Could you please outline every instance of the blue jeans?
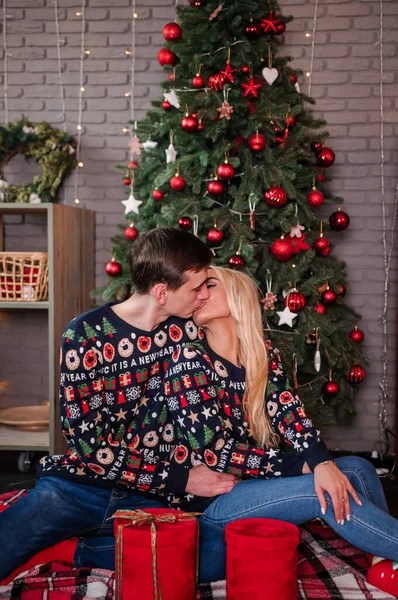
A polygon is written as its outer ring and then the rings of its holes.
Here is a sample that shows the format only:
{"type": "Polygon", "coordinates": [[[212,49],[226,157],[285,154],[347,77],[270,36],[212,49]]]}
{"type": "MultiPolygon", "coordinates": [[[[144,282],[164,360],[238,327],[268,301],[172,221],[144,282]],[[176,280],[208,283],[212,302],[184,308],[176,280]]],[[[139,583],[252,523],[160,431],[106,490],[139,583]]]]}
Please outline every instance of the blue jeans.
{"type": "MultiPolygon", "coordinates": [[[[336,460],[338,467],[347,475],[362,501],[362,506],[358,506],[350,497],[351,521],[341,526],[336,523],[331,501],[327,494],[328,507],[326,514],[322,516],[318,499],[314,490],[313,475],[267,480],[247,480],[236,485],[230,493],[218,497],[206,510],[199,520],[200,530],[200,582],[215,581],[225,578],[225,562],[226,550],[224,538],[224,527],[228,522],[243,518],[256,517],[279,519],[300,525],[316,517],[321,517],[346,540],[362,550],[398,561],[398,521],[389,515],[383,490],[374,468],[369,462],[357,457],[345,457],[336,460]]],[[[0,580],[37,552],[66,538],[81,537],[75,555],[75,567],[86,566],[114,569],[114,552],[113,521],[106,521],[117,509],[153,508],[164,507],[161,503],[134,492],[111,490],[76,483],[54,477],[43,477],[28,494],[0,515],[0,580]]]]}

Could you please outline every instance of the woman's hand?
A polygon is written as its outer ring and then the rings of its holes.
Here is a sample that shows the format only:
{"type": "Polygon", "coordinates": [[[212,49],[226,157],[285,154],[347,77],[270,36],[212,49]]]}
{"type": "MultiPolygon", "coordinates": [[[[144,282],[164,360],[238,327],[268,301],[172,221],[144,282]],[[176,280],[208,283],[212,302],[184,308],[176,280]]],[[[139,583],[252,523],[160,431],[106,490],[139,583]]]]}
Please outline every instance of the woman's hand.
{"type": "Polygon", "coordinates": [[[350,509],[348,493],[350,493],[357,504],[362,505],[358,496],[347,477],[338,469],[334,462],[331,461],[326,464],[322,463],[318,464],[314,469],[314,478],[315,490],[319,500],[322,514],[325,514],[327,509],[327,503],[324,492],[328,492],[332,501],[336,520],[340,525],[344,525],[344,513],[348,521],[350,518],[350,509]]]}

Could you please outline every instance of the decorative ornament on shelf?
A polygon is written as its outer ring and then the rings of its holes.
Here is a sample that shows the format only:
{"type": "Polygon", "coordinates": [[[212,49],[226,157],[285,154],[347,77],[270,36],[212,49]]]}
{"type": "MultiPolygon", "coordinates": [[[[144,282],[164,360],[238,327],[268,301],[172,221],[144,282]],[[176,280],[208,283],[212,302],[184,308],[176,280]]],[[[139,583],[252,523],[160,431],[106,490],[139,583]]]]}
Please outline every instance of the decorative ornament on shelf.
{"type": "Polygon", "coordinates": [[[280,261],[286,261],[290,259],[293,254],[293,250],[291,242],[285,238],[283,234],[281,237],[273,242],[271,246],[271,252],[274,257],[275,258],[280,261]]]}
{"type": "Polygon", "coordinates": [[[175,22],[171,22],[167,24],[163,27],[162,33],[164,38],[169,42],[175,42],[181,40],[182,36],[182,30],[179,24],[175,22]]]}
{"type": "Polygon", "coordinates": [[[188,105],[186,105],[186,111],[185,116],[182,120],[181,125],[185,132],[190,133],[194,132],[196,131],[198,126],[198,122],[197,118],[193,115],[190,114],[188,109],[188,105]]]}
{"type": "Polygon", "coordinates": [[[134,227],[134,222],[131,222],[129,227],[125,229],[124,234],[125,238],[130,241],[134,241],[138,236],[139,235],[139,231],[134,227]]]}
{"type": "Polygon", "coordinates": [[[266,146],[266,139],[264,135],[260,134],[257,129],[256,133],[251,135],[248,140],[248,144],[251,150],[255,152],[259,152],[263,150],[266,146]]]}
{"type": "Polygon", "coordinates": [[[330,289],[329,285],[327,285],[327,287],[325,291],[321,294],[321,301],[324,305],[328,305],[335,304],[337,299],[337,295],[334,291],[330,289]]]}
{"type": "Polygon", "coordinates": [[[181,191],[184,189],[185,185],[185,181],[183,177],[179,174],[179,167],[177,164],[176,171],[176,175],[171,178],[169,183],[170,183],[171,188],[176,191],[181,191]]]}
{"type": "Polygon", "coordinates": [[[191,230],[193,225],[193,222],[191,218],[187,216],[185,216],[178,219],[178,227],[179,225],[180,229],[187,231],[191,230]]]}
{"type": "Polygon", "coordinates": [[[236,270],[240,270],[244,268],[246,263],[245,264],[245,260],[241,255],[242,240],[241,238],[237,252],[229,258],[228,263],[229,267],[236,270]]]}
{"type": "Polygon", "coordinates": [[[178,60],[178,58],[175,53],[166,48],[162,48],[158,53],[158,61],[161,66],[165,66],[169,65],[173,66],[177,64],[178,60]]]}
{"type": "Polygon", "coordinates": [[[174,135],[171,131],[170,136],[170,143],[168,147],[165,151],[166,155],[166,160],[167,164],[176,162],[177,152],[173,144],[174,139],[174,135]]]}
{"type": "Polygon", "coordinates": [[[312,190],[307,196],[307,201],[310,206],[314,208],[321,206],[324,202],[324,196],[322,192],[316,188],[315,183],[315,176],[313,179],[312,186],[312,190]]]}
{"type": "Polygon", "coordinates": [[[250,16],[250,20],[248,24],[245,28],[244,32],[247,38],[252,40],[257,39],[260,37],[262,31],[260,23],[254,22],[252,16],[250,16]]]}
{"type": "Polygon", "coordinates": [[[174,108],[180,108],[180,105],[177,94],[175,90],[176,89],[172,89],[168,92],[163,93],[165,100],[166,101],[170,103],[174,108]]]}
{"type": "Polygon", "coordinates": [[[152,196],[155,200],[159,201],[163,200],[164,196],[165,196],[164,192],[160,191],[157,187],[152,191],[152,196]]]}
{"type": "Polygon", "coordinates": [[[355,325],[354,329],[349,333],[349,336],[351,340],[357,344],[361,344],[364,340],[365,339],[365,335],[363,331],[359,329],[358,325],[355,325]]]}
{"type": "Polygon", "coordinates": [[[207,239],[209,243],[211,246],[215,246],[220,245],[224,238],[224,233],[220,230],[217,227],[216,221],[214,221],[214,227],[209,230],[207,234],[207,239]]]}
{"type": "Polygon", "coordinates": [[[347,381],[353,384],[358,384],[363,382],[366,376],[366,372],[364,368],[360,365],[354,364],[351,368],[346,374],[345,376],[347,381]]]}
{"type": "Polygon", "coordinates": [[[272,10],[270,10],[269,15],[261,19],[261,27],[264,34],[271,35],[281,35],[285,32],[286,28],[285,24],[279,19],[274,17],[272,10]]]}
{"type": "Polygon", "coordinates": [[[335,154],[333,150],[329,148],[325,147],[323,147],[317,155],[317,165],[324,168],[329,167],[334,164],[335,158],[335,154]]]}
{"type": "Polygon", "coordinates": [[[231,114],[233,113],[233,109],[232,105],[229,104],[228,99],[230,89],[227,85],[223,90],[224,96],[224,100],[221,106],[217,108],[217,112],[220,112],[219,117],[220,119],[225,118],[228,120],[232,119],[231,118],[231,114]]]}
{"type": "Polygon", "coordinates": [[[105,269],[107,274],[111,277],[115,277],[121,274],[122,268],[121,264],[113,257],[111,261],[106,264],[105,269]]]}
{"type": "Polygon", "coordinates": [[[233,166],[229,163],[229,150],[226,150],[224,154],[225,156],[224,163],[218,166],[217,171],[218,176],[222,179],[225,180],[229,180],[233,178],[235,174],[235,170],[233,166]]]}
{"type": "Polygon", "coordinates": [[[264,197],[267,204],[272,207],[277,208],[284,206],[288,202],[288,197],[286,191],[282,187],[278,186],[272,186],[264,193],[264,197]]]}
{"type": "Polygon", "coordinates": [[[343,231],[348,228],[350,223],[350,219],[349,215],[345,212],[341,210],[340,205],[336,211],[330,215],[329,220],[330,227],[335,231],[343,231]]]}
{"type": "Polygon", "coordinates": [[[222,195],[224,190],[224,186],[222,182],[218,180],[218,177],[216,173],[214,180],[209,182],[207,188],[208,192],[215,196],[217,196],[222,195]]]}
{"type": "Polygon", "coordinates": [[[262,71],[262,75],[265,80],[269,86],[272,86],[273,84],[277,79],[279,75],[279,73],[277,69],[272,66],[272,52],[270,46],[268,46],[268,67],[265,67],[262,71]]]}
{"type": "Polygon", "coordinates": [[[293,327],[293,321],[297,316],[298,315],[290,311],[290,309],[286,306],[283,311],[276,311],[279,318],[279,322],[278,325],[288,325],[289,327],[293,327]]]}

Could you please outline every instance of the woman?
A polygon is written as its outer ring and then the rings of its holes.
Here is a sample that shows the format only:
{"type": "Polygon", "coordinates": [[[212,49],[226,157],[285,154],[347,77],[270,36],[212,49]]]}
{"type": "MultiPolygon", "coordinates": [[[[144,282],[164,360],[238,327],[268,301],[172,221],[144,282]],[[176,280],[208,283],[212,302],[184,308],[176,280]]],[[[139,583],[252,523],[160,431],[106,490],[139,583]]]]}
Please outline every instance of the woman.
{"type": "MultiPolygon", "coordinates": [[[[262,322],[257,288],[252,280],[242,273],[214,266],[207,275],[210,297],[194,315],[196,324],[203,328],[206,336],[200,343],[185,347],[170,365],[165,377],[165,390],[171,418],[175,425],[181,444],[176,448],[175,459],[184,463],[187,451],[191,452],[191,464],[201,462],[218,471],[235,472],[241,481],[230,492],[215,499],[205,509],[200,523],[218,527],[220,531],[218,543],[214,534],[205,551],[201,548],[201,574],[206,573],[207,581],[224,577],[222,531],[227,523],[240,518],[255,517],[277,518],[299,525],[320,516],[345,539],[364,551],[398,561],[398,521],[390,516],[380,482],[372,465],[359,457],[346,457],[333,461],[308,418],[300,401],[291,391],[277,351],[264,344],[262,322]],[[296,456],[279,451],[278,442],[281,434],[296,452],[296,456]]],[[[173,497],[171,504],[190,510],[186,499],[173,497]]]]}

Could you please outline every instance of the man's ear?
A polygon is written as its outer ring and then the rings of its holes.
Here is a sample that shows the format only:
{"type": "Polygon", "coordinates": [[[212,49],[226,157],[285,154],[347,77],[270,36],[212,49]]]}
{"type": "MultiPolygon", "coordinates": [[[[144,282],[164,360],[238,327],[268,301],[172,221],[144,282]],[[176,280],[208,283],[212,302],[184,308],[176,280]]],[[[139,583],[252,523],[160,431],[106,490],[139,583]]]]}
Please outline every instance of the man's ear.
{"type": "Polygon", "coordinates": [[[168,286],[164,283],[158,283],[153,286],[153,287],[151,291],[154,297],[161,306],[164,306],[166,303],[168,295],[168,286]]]}

